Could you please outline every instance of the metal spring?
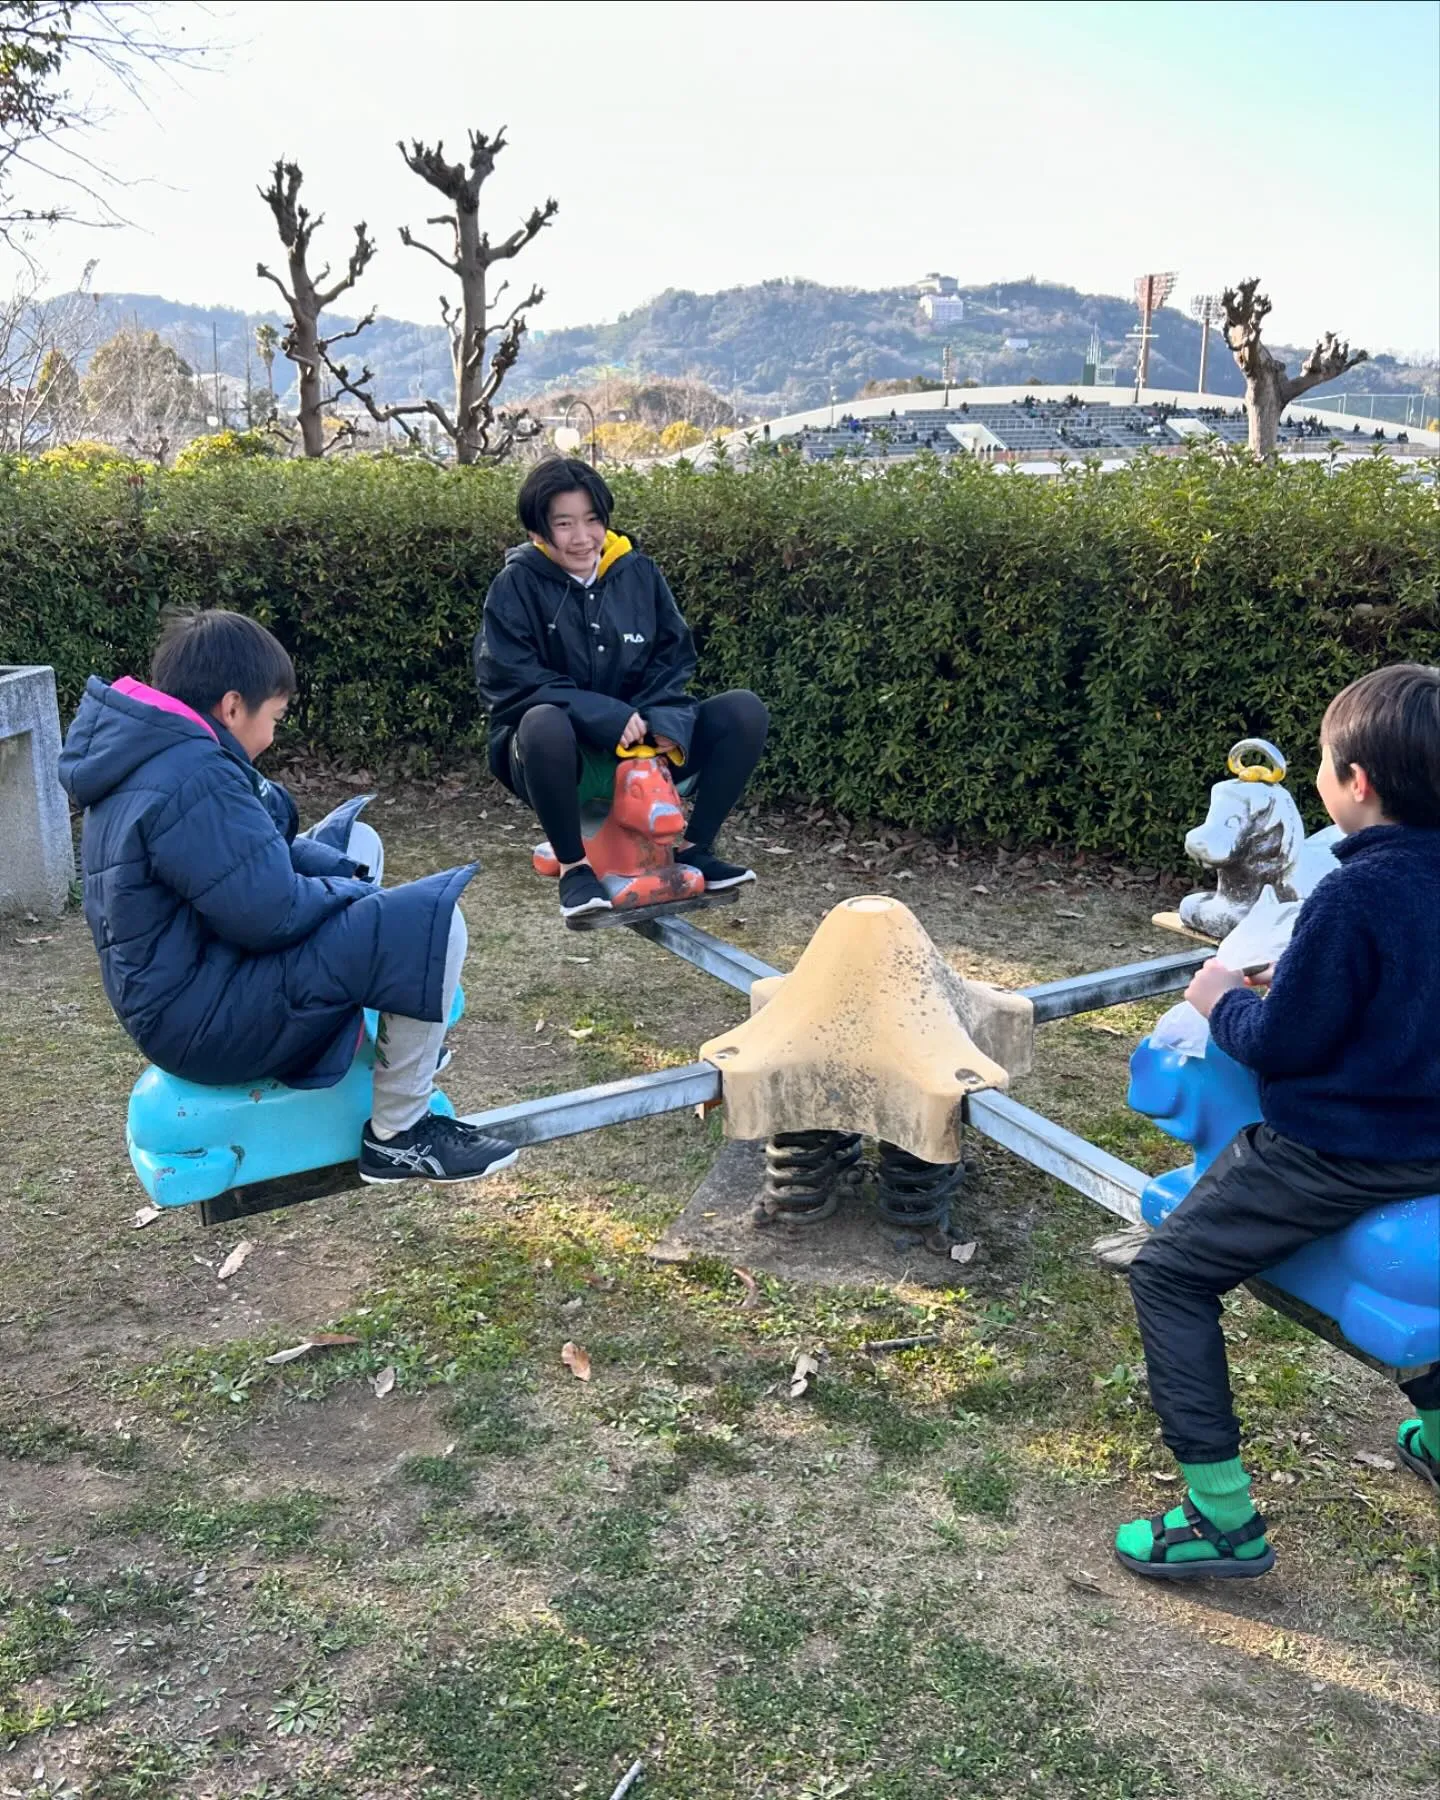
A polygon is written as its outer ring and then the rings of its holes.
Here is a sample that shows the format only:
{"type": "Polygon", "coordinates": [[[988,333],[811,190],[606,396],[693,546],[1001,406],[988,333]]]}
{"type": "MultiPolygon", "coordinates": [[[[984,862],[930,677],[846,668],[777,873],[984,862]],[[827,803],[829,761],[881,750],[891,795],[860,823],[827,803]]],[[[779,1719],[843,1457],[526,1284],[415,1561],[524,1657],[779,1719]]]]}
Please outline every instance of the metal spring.
{"type": "Polygon", "coordinates": [[[964,1163],[936,1164],[925,1162],[888,1142],[881,1142],[877,1177],[877,1196],[880,1215],[886,1222],[911,1229],[923,1229],[948,1225],[951,1201],[964,1178],[964,1163]]]}
{"type": "Polygon", "coordinates": [[[754,1217],[757,1223],[807,1223],[822,1220],[836,1212],[842,1187],[859,1179],[862,1143],[860,1135],[820,1130],[779,1133],[766,1143],[764,1184],[754,1217]]]}

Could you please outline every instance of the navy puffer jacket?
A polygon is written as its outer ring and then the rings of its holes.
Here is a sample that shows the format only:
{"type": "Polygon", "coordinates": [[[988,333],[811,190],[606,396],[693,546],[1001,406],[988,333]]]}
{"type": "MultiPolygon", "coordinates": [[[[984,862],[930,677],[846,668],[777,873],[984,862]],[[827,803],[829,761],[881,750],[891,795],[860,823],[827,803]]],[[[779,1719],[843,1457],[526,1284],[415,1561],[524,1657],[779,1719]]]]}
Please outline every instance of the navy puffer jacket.
{"type": "Polygon", "coordinates": [[[172,1074],[211,1085],[276,1077],[296,1086],[333,1086],[354,1058],[364,1005],[436,1023],[441,1018],[444,963],[453,909],[476,867],[458,868],[383,892],[355,875],[354,866],[335,849],[293,836],[293,803],[261,777],[225,727],[130,679],[112,686],[92,676],[67,736],[60,763],[61,782],[85,812],[82,840],[84,908],[99,954],[104,988],[122,1024],[148,1059],[172,1074]]]}

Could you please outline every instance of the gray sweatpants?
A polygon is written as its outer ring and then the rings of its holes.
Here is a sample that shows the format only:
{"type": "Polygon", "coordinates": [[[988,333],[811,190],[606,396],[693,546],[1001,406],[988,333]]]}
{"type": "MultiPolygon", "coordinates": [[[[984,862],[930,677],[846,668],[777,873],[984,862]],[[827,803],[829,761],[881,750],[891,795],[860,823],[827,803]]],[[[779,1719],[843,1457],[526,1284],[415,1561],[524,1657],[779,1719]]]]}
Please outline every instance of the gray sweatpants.
{"type": "MultiPolygon", "coordinates": [[[[446,954],[441,1022],[430,1023],[391,1013],[381,1013],[377,1031],[371,1124],[386,1137],[408,1130],[427,1114],[434,1088],[435,1073],[460,980],[468,942],[465,922],[457,905],[452,914],[446,954]]],[[[378,886],[383,877],[384,851],[377,831],[361,819],[350,827],[344,854],[369,869],[378,886]]]]}

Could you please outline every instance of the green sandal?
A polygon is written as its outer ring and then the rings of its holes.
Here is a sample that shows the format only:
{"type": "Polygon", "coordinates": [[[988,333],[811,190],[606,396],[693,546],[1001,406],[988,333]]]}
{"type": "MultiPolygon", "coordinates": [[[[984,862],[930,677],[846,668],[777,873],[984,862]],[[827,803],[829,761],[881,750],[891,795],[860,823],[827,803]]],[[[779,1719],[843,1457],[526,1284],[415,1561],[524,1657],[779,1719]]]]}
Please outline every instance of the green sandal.
{"type": "Polygon", "coordinates": [[[1275,1549],[1267,1544],[1263,1552],[1248,1558],[1238,1558],[1235,1553],[1240,1546],[1265,1536],[1266,1522],[1257,1511],[1245,1525],[1225,1533],[1200,1512],[1187,1493],[1181,1504],[1186,1524],[1168,1528],[1163,1513],[1148,1520],[1153,1534],[1148,1558],[1135,1557],[1117,1548],[1114,1552],[1121,1563],[1136,1573],[1150,1578],[1172,1581],[1258,1577],[1275,1565],[1275,1549]],[[1167,1561],[1170,1549],[1202,1539],[1215,1547],[1217,1556],[1174,1562],[1167,1561]]]}
{"type": "Polygon", "coordinates": [[[1402,1422],[1397,1434],[1397,1453],[1404,1464],[1440,1494],[1440,1467],[1430,1456],[1421,1439],[1422,1423],[1417,1417],[1402,1422]]]}

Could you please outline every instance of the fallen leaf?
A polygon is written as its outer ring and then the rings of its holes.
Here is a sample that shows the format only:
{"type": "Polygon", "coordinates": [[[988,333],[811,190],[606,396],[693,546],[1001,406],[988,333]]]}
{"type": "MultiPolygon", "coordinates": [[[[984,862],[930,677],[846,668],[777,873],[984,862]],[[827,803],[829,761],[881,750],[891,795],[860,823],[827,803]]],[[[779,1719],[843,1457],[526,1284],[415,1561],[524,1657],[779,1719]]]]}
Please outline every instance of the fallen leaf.
{"type": "Polygon", "coordinates": [[[282,1365],[295,1360],[316,1349],[342,1345],[353,1345],[361,1340],[354,1335],[338,1333],[321,1333],[296,1345],[266,1357],[265,1362],[271,1365],[282,1365]]]}
{"type": "Polygon", "coordinates": [[[217,1271],[217,1280],[223,1282],[229,1279],[238,1272],[255,1248],[254,1242],[243,1238],[225,1259],[217,1271]]]}
{"type": "Polygon", "coordinates": [[[136,1229],[143,1228],[162,1216],[164,1209],[153,1205],[148,1205],[138,1209],[135,1213],[132,1222],[132,1227],[136,1229]]]}
{"type": "Polygon", "coordinates": [[[970,890],[974,893],[988,895],[991,891],[988,886],[981,884],[973,884],[970,890]]]}
{"type": "Polygon", "coordinates": [[[978,1244],[975,1240],[952,1245],[949,1253],[950,1259],[958,1263],[965,1264],[972,1260],[978,1249],[978,1244]]]}
{"type": "Polygon", "coordinates": [[[838,840],[826,848],[824,854],[831,856],[837,855],[843,852],[845,848],[845,844],[843,840],[838,840]]]}
{"type": "Polygon", "coordinates": [[[18,945],[37,945],[53,941],[53,934],[26,937],[15,937],[14,942],[18,945]]]}
{"type": "Polygon", "coordinates": [[[585,1274],[582,1278],[587,1285],[602,1292],[613,1292],[616,1286],[615,1278],[609,1275],[591,1274],[585,1274]]]}
{"type": "Polygon", "coordinates": [[[1360,1451],[1354,1454],[1353,1460],[1358,1463],[1377,1470],[1386,1471],[1393,1471],[1397,1465],[1392,1459],[1367,1451],[1360,1451]]]}
{"type": "Polygon", "coordinates": [[[1150,1471],[1150,1478],[1156,1482],[1167,1485],[1175,1483],[1179,1478],[1175,1472],[1164,1472],[1150,1471]]]}
{"type": "Polygon", "coordinates": [[[790,1398],[801,1398],[808,1390],[813,1379],[819,1373],[819,1364],[815,1357],[806,1352],[802,1352],[797,1356],[790,1382],[790,1398]]]}
{"type": "Polygon", "coordinates": [[[568,1341],[562,1346],[560,1357],[563,1364],[568,1367],[577,1379],[588,1382],[591,1378],[591,1363],[589,1355],[583,1348],[572,1341],[568,1341]]]}
{"type": "Polygon", "coordinates": [[[568,963],[579,965],[589,964],[592,959],[588,957],[580,956],[567,956],[563,959],[568,963]]]}
{"type": "Polygon", "coordinates": [[[1058,918],[1081,920],[1085,916],[1082,911],[1070,909],[1056,909],[1054,916],[1058,918]]]}
{"type": "Polygon", "coordinates": [[[782,846],[767,846],[767,854],[776,855],[789,855],[793,853],[789,848],[782,846]]]}
{"type": "Polygon", "coordinates": [[[1106,1591],[1088,1571],[1080,1570],[1075,1573],[1064,1572],[1064,1579],[1067,1585],[1079,1591],[1102,1594],[1106,1591]]]}
{"type": "Polygon", "coordinates": [[[545,1028],[546,1021],[543,1017],[537,1020],[534,1029],[534,1034],[537,1035],[545,1028]]]}
{"type": "Polygon", "coordinates": [[[577,1295],[563,1303],[560,1310],[564,1313],[571,1314],[580,1310],[584,1304],[583,1297],[577,1295]]]}
{"type": "Polygon", "coordinates": [[[588,1027],[584,1028],[572,1028],[568,1029],[567,1035],[577,1041],[582,1041],[594,1034],[595,1027],[588,1027]]]}
{"type": "Polygon", "coordinates": [[[383,1398],[392,1392],[396,1383],[396,1371],[393,1365],[388,1365],[373,1378],[372,1387],[377,1398],[383,1398]]]}
{"type": "Polygon", "coordinates": [[[755,1278],[752,1272],[745,1268],[735,1267],[732,1271],[742,1283],[745,1291],[740,1304],[741,1310],[752,1310],[760,1307],[762,1303],[755,1278]]]}

